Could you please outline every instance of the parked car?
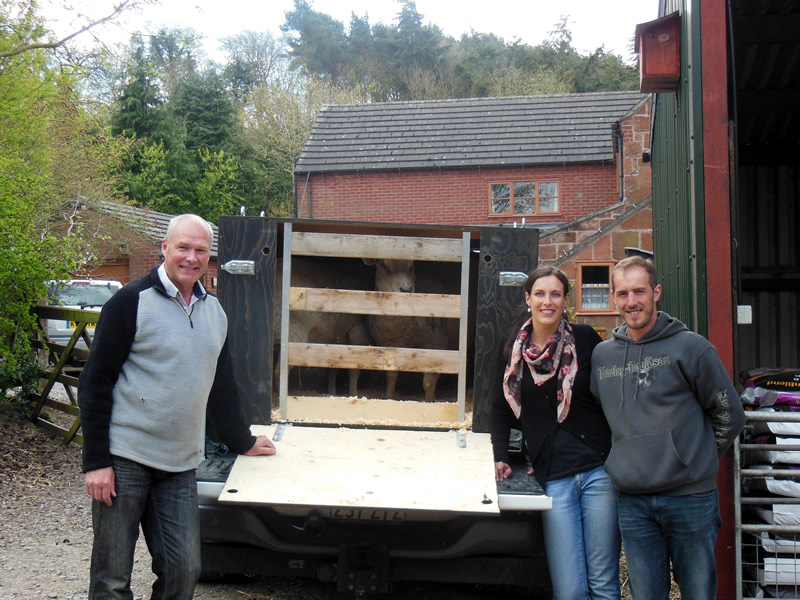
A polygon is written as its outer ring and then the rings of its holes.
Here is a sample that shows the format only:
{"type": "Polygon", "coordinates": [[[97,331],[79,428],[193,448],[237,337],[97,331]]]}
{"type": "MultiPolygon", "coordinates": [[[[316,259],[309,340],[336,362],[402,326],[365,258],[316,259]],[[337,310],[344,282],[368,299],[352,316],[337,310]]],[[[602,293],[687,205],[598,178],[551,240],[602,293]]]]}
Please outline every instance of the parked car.
{"type": "MultiPolygon", "coordinates": [[[[54,281],[48,282],[48,305],[53,306],[85,310],[99,310],[111,296],[122,287],[121,282],[113,280],[73,279],[72,280],[54,281]]],[[[66,345],[75,330],[75,323],[68,320],[48,319],[47,337],[50,342],[66,345]]],[[[85,342],[80,338],[75,347],[86,348],[85,342]]],[[[94,326],[87,326],[90,336],[93,332],[94,326]]]]}

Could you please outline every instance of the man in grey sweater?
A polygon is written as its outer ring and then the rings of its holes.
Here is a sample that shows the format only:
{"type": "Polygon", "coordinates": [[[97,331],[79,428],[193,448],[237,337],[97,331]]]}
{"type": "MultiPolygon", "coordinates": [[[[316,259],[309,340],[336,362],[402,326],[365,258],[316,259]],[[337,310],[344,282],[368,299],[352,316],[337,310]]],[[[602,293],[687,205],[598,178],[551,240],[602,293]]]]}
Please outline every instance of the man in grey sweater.
{"type": "Polygon", "coordinates": [[[592,355],[591,392],[599,398],[612,433],[612,447],[605,465],[619,494],[618,505],[619,523],[634,600],[668,600],[670,587],[670,560],[683,598],[714,600],[716,593],[716,568],[714,550],[721,521],[715,478],[720,458],[744,427],[744,414],[738,395],[714,347],[705,338],[687,329],[681,322],[655,309],[662,290],[653,263],[638,256],[619,261],[612,273],[613,296],[625,324],[615,329],[612,338],[598,345],[592,355]]]}
{"type": "Polygon", "coordinates": [[[126,285],[103,306],[89,357],[80,378],[78,390],[84,440],[83,465],[87,493],[92,497],[94,541],[91,565],[89,598],[96,599],[132,598],[129,585],[140,524],[153,560],[152,569],[158,578],[153,585],[152,599],[191,599],[200,571],[199,517],[195,471],[204,454],[204,426],[207,411],[223,441],[236,452],[252,455],[274,455],[276,446],[265,436],[253,436],[243,418],[227,345],[227,318],[219,302],[198,282],[208,268],[213,231],[207,222],[194,214],[172,218],[161,246],[165,261],[148,275],[126,285]]]}

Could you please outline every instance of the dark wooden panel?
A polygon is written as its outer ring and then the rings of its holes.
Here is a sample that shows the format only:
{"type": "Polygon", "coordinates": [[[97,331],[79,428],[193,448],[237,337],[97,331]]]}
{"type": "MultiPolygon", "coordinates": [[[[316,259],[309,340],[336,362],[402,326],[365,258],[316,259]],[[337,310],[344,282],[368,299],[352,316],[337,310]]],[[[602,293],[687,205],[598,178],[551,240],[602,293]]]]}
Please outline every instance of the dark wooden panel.
{"type": "Polygon", "coordinates": [[[221,217],[219,225],[219,276],[218,295],[229,319],[229,343],[234,362],[235,375],[241,396],[246,417],[252,423],[269,424],[271,420],[273,345],[273,301],[275,286],[275,268],[277,252],[277,237],[275,221],[254,217],[221,217]],[[232,275],[221,268],[230,260],[252,260],[255,264],[255,275],[232,275]]]}
{"type": "Polygon", "coordinates": [[[473,432],[487,432],[489,427],[489,410],[494,396],[501,393],[502,371],[502,348],[512,322],[524,308],[524,293],[522,287],[499,286],[499,272],[504,271],[515,271],[530,273],[538,264],[538,230],[530,229],[508,228],[508,229],[484,229],[481,240],[477,296],[477,318],[475,336],[475,363],[473,397],[473,432]]]}

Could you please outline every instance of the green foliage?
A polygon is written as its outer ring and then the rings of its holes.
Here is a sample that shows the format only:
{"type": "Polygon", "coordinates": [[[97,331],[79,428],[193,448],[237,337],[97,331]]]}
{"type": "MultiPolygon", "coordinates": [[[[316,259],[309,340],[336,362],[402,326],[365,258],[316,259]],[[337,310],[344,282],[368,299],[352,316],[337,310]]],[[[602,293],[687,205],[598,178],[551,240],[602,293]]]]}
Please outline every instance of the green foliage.
{"type": "Polygon", "coordinates": [[[291,53],[294,58],[293,67],[302,66],[307,70],[327,79],[337,79],[346,63],[347,53],[347,41],[343,24],[328,15],[313,10],[307,0],[294,0],[294,10],[286,13],[285,22],[281,27],[282,31],[287,34],[287,42],[291,49],[291,53]]]}
{"type": "Polygon", "coordinates": [[[457,40],[444,35],[437,26],[423,24],[424,20],[412,0],[401,0],[401,9],[393,25],[370,24],[367,17],[352,16],[348,32],[343,34],[343,24],[311,9],[306,0],[295,0],[295,10],[287,14],[283,29],[286,33],[294,65],[322,78],[348,88],[358,86],[370,101],[404,100],[520,94],[563,93],[626,89],[636,89],[638,82],[636,70],[624,63],[623,59],[600,48],[588,55],[582,55],[572,45],[572,36],[565,16],[555,25],[549,39],[536,46],[505,42],[496,35],[474,32],[457,40]]]}
{"type": "Polygon", "coordinates": [[[252,147],[260,149],[271,189],[264,209],[266,214],[277,216],[292,216],[294,203],[294,181],[293,176],[294,164],[302,149],[318,112],[324,104],[336,104],[357,103],[363,100],[358,90],[348,89],[316,76],[298,75],[290,87],[273,84],[262,85],[256,89],[250,98],[252,108],[247,113],[245,123],[246,134],[252,147]]]}
{"type": "Polygon", "coordinates": [[[203,175],[197,186],[197,201],[198,214],[209,220],[217,220],[220,215],[229,215],[238,214],[238,209],[242,202],[238,182],[238,165],[233,157],[225,157],[224,151],[213,153],[206,148],[202,148],[198,151],[204,167],[203,175]]]}
{"type": "MultiPolygon", "coordinates": [[[[29,309],[46,296],[45,280],[66,278],[92,260],[94,236],[85,231],[78,218],[83,195],[106,198],[124,146],[116,143],[100,126],[83,111],[72,86],[72,77],[65,70],[52,69],[43,50],[31,50],[0,60],[0,235],[0,392],[20,384],[25,391],[36,382],[36,372],[31,363],[30,336],[37,325],[29,309]]],[[[16,3],[0,0],[0,50],[38,42],[45,33],[33,2],[16,3]]]]}

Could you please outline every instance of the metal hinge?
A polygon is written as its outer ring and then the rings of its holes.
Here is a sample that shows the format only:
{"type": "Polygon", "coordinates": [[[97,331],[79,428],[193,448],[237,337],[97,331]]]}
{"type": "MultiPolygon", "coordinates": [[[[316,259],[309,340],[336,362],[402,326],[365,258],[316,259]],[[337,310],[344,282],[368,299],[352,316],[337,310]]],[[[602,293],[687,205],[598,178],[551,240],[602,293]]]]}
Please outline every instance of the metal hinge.
{"type": "Polygon", "coordinates": [[[524,285],[528,278],[528,274],[522,272],[504,271],[499,272],[499,286],[520,286],[524,285]]]}
{"type": "Polygon", "coordinates": [[[233,275],[255,275],[255,261],[251,260],[231,260],[222,265],[221,269],[233,275]]]}

